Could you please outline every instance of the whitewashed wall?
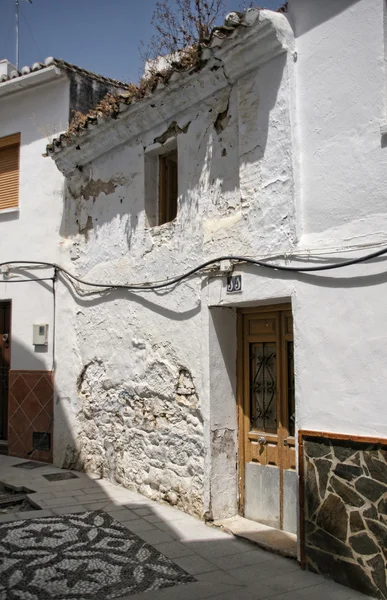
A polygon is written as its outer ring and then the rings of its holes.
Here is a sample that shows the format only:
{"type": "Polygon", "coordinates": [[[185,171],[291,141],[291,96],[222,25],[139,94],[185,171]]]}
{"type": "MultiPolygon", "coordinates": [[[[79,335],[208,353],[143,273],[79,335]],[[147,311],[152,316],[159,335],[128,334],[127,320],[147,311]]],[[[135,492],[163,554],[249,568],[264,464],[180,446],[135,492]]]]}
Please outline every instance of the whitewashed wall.
{"type": "MultiPolygon", "coordinates": [[[[140,117],[116,122],[82,145],[78,157],[102,154],[69,175],[63,231],[68,266],[84,278],[109,282],[155,281],[178,274],[208,258],[232,253],[258,257],[293,251],[305,256],[321,254],[321,259],[289,260],[288,265],[319,264],[357,255],[344,250],[355,247],[358,255],[369,250],[360,246],[386,240],[385,178],[387,155],[379,131],[386,118],[383,12],[382,0],[344,1],[338,10],[336,1],[291,0],[290,20],[296,35],[295,51],[289,42],[284,53],[231,82],[199,103],[187,107],[187,98],[174,93],[167,91],[144,109],[142,132],[130,139],[130,127],[137,129],[140,117]],[[179,166],[179,208],[176,222],[153,228],[147,227],[144,206],[144,155],[174,120],[189,131],[178,136],[179,166]],[[224,130],[218,133],[213,126],[217,115],[227,109],[224,130]],[[168,108],[168,118],[154,126],[156,113],[164,115],[168,108]]],[[[291,300],[294,314],[297,427],[353,434],[387,435],[384,368],[387,357],[387,340],[382,326],[387,317],[385,265],[383,261],[319,275],[294,275],[242,266],[243,291],[237,298],[226,295],[225,280],[217,275],[196,277],[168,291],[133,294],[124,291],[73,300],[65,286],[59,290],[64,316],[58,324],[59,366],[57,380],[61,394],[62,427],[56,445],[55,462],[99,472],[156,499],[163,499],[194,513],[223,517],[236,513],[236,451],[237,427],[235,405],[235,307],[291,300]]],[[[198,74],[201,87],[214,83],[198,74]]],[[[277,25],[286,19],[276,15],[277,25]]]]}
{"type": "MultiPolygon", "coordinates": [[[[63,79],[0,97],[0,137],[21,132],[19,196],[19,210],[11,212],[0,212],[0,261],[26,260],[58,262],[59,236],[63,203],[63,176],[49,159],[43,157],[49,136],[62,131],[67,126],[69,110],[69,93],[67,79],[63,79]]],[[[12,339],[11,370],[52,370],[53,299],[51,282],[33,283],[10,283],[0,283],[0,300],[12,300],[12,339]],[[35,349],[32,343],[33,323],[49,323],[49,345],[45,348],[35,349]]],[[[29,268],[25,277],[46,277],[52,275],[52,270],[31,272],[29,268]]]]}
{"type": "MultiPolygon", "coordinates": [[[[301,248],[330,249],[365,245],[358,255],[371,251],[367,244],[387,242],[386,178],[387,168],[387,147],[380,134],[380,127],[386,122],[385,3],[381,0],[357,0],[309,2],[305,0],[291,0],[289,17],[295,31],[297,52],[296,75],[297,120],[300,145],[300,194],[297,207],[299,227],[303,234],[300,243],[301,248]]],[[[294,299],[297,375],[298,427],[360,435],[387,436],[384,367],[387,351],[387,344],[383,325],[387,319],[385,262],[383,258],[377,263],[353,267],[316,277],[301,277],[295,286],[294,299]]],[[[351,258],[357,254],[340,253],[325,258],[329,263],[334,257],[351,258]]]]}
{"type": "MultiPolygon", "coordinates": [[[[158,280],[180,273],[212,256],[230,253],[251,254],[289,250],[295,240],[289,70],[293,68],[293,56],[284,52],[249,72],[241,61],[241,75],[231,86],[220,70],[216,84],[210,73],[199,75],[197,86],[205,98],[200,104],[194,90],[164,92],[155,105],[171,102],[177,108],[166,121],[159,120],[121,145],[118,141],[128,127],[138,128],[138,121],[116,122],[101,140],[116,138],[118,146],[68,176],[64,224],[70,269],[89,279],[111,282],[158,280]],[[155,139],[164,133],[175,119],[182,130],[189,123],[187,132],[178,134],[179,209],[176,221],[150,229],[145,214],[145,166],[148,154],[155,151],[155,139]],[[178,109],[183,97],[192,101],[183,112],[178,109]]],[[[110,477],[153,498],[162,499],[198,515],[222,516],[236,512],[236,433],[235,382],[223,366],[235,367],[235,314],[226,320],[226,331],[219,342],[217,327],[208,311],[207,278],[202,275],[166,292],[133,294],[124,291],[68,302],[68,291],[62,287],[60,295],[75,324],[75,336],[69,344],[65,318],[58,325],[58,362],[57,383],[62,395],[63,426],[57,438],[55,461],[66,466],[79,466],[110,477]],[[227,396],[227,422],[222,406],[227,396]],[[72,449],[75,435],[78,453],[72,449]]],[[[84,145],[81,141],[77,157],[82,162],[84,145]]],[[[93,142],[98,153],[98,136],[93,142]]],[[[57,437],[60,419],[56,418],[57,437]]]]}

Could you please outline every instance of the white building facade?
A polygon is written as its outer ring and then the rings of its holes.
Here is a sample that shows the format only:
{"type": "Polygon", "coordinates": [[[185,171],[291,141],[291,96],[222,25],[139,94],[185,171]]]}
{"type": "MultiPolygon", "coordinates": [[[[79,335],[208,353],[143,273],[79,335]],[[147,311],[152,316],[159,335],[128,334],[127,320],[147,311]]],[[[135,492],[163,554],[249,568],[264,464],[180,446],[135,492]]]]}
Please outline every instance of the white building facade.
{"type": "Polygon", "coordinates": [[[23,263],[10,270],[12,261],[60,262],[64,183],[64,178],[52,162],[42,157],[48,141],[66,129],[75,112],[89,110],[109,92],[123,89],[117,82],[95,75],[63,61],[51,58],[44,63],[37,63],[18,72],[7,60],[0,61],[0,215],[1,263],[5,263],[1,270],[0,293],[0,365],[1,369],[0,396],[0,449],[14,456],[27,457],[52,462],[53,445],[54,337],[55,286],[53,269],[48,267],[24,268],[23,263]]]}
{"type": "Polygon", "coordinates": [[[55,325],[57,354],[54,463],[100,474],[151,497],[213,521],[239,515],[298,535],[300,561],[313,569],[376,597],[387,598],[383,545],[386,538],[387,458],[387,416],[384,368],[387,355],[387,340],[383,325],[387,317],[385,261],[384,257],[328,271],[304,271],[362,257],[385,247],[385,180],[387,157],[382,129],[386,123],[385,2],[377,0],[291,0],[287,13],[249,10],[237,27],[218,30],[203,53],[201,67],[161,77],[156,89],[135,102],[124,94],[112,118],[93,116],[75,138],[62,137],[48,148],[67,181],[61,234],[62,266],[83,280],[101,285],[93,288],[59,274],[57,300],[60,317],[55,325]],[[153,289],[125,289],[128,284],[161,282],[213,260],[211,264],[172,286],[153,289]],[[276,270],[236,258],[257,259],[292,270],[276,270]]]}

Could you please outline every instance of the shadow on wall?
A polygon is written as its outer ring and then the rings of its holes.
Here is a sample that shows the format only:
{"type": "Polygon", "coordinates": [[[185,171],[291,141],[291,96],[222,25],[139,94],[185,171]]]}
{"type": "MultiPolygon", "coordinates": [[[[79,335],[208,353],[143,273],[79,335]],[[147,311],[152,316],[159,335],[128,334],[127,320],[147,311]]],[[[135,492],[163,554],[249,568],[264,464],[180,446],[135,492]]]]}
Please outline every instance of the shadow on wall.
{"type": "Polygon", "coordinates": [[[289,20],[293,28],[296,38],[304,34],[325,22],[329,21],[339,14],[344,13],[348,8],[363,0],[324,0],[317,3],[313,3],[313,9],[310,0],[291,0],[289,3],[289,20]],[[294,12],[297,12],[297,19],[294,18],[294,12]],[[304,7],[310,5],[305,9],[304,7]]]}
{"type": "MultiPolygon", "coordinates": [[[[67,281],[63,282],[73,299],[79,307],[93,307],[123,300],[129,303],[134,303],[146,308],[162,317],[170,319],[177,323],[186,321],[194,317],[199,314],[201,310],[201,306],[199,302],[189,307],[185,310],[177,310],[163,306],[156,302],[132,292],[124,290],[111,290],[102,296],[91,296],[83,298],[77,295],[72,287],[67,281]]],[[[148,293],[151,296],[161,297],[168,293],[162,290],[148,293]]],[[[171,286],[170,290],[177,286],[171,286]]]]}
{"type": "MultiPolygon", "coordinates": [[[[15,337],[11,337],[11,364],[18,368],[11,368],[9,374],[8,399],[8,452],[10,456],[51,463],[54,459],[54,451],[60,442],[57,438],[58,434],[64,438],[72,449],[72,455],[76,454],[77,443],[63,407],[63,403],[56,387],[54,365],[55,359],[51,343],[37,352],[27,346],[15,337]],[[46,361],[41,355],[46,354],[46,361]]],[[[60,468],[67,465],[59,464],[60,468]]]]}
{"type": "Polygon", "coordinates": [[[15,210],[15,211],[7,213],[0,214],[0,223],[9,222],[14,221],[19,219],[20,215],[19,210],[15,210]]]}
{"type": "Polygon", "coordinates": [[[33,346],[29,347],[16,338],[11,336],[11,368],[9,372],[8,401],[8,452],[10,456],[53,463],[54,457],[54,450],[58,445],[59,441],[56,436],[58,434],[65,439],[75,455],[77,443],[63,407],[63,402],[56,388],[54,367],[55,359],[51,340],[48,347],[42,347],[38,352],[34,351],[33,346]]]}

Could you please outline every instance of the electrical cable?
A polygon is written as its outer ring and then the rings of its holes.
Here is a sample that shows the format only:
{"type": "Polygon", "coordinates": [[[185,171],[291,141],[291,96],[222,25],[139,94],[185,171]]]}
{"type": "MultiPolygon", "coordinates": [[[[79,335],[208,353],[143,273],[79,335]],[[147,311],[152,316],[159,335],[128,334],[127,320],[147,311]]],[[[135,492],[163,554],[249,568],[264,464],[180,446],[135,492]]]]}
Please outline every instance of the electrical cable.
{"type": "MultiPolygon", "coordinates": [[[[290,267],[247,257],[228,255],[210,259],[187,271],[181,275],[172,278],[159,283],[118,284],[89,282],[74,275],[62,267],[54,263],[35,261],[9,261],[0,263],[0,267],[11,265],[19,265],[48,268],[54,268],[54,276],[50,278],[44,278],[17,280],[3,280],[2,282],[24,282],[52,280],[53,284],[53,303],[54,301],[53,314],[54,323],[53,330],[54,339],[53,346],[53,372],[55,369],[55,331],[56,309],[56,290],[55,286],[59,272],[70,280],[86,286],[109,289],[123,289],[137,291],[155,290],[168,287],[178,283],[201,271],[206,268],[222,261],[228,261],[249,264],[263,268],[277,271],[299,273],[305,273],[322,272],[347,267],[369,261],[387,254],[387,246],[381,249],[363,256],[333,264],[315,266],[313,267],[290,267]]],[[[52,415],[49,425],[39,444],[27,453],[29,457],[40,448],[53,423],[54,416],[52,415]]],[[[288,255],[284,258],[288,259],[292,257],[288,255]]]]}
{"type": "MultiPolygon", "coordinates": [[[[6,37],[5,50],[3,53],[3,56],[8,56],[8,50],[10,35],[11,32],[14,28],[15,27],[14,22],[14,15],[12,15],[11,19],[11,23],[6,37]]],[[[4,38],[3,39],[4,41],[4,38]]]]}
{"type": "MultiPolygon", "coordinates": [[[[180,275],[174,277],[163,281],[159,283],[151,283],[147,282],[131,284],[118,284],[93,282],[87,281],[71,273],[64,268],[54,263],[34,261],[9,261],[0,263],[0,267],[8,265],[32,265],[57,269],[57,272],[62,274],[82,285],[98,288],[115,289],[123,289],[135,291],[143,291],[160,289],[172,286],[190,277],[206,268],[222,261],[230,261],[249,264],[265,269],[269,269],[277,271],[299,273],[307,273],[320,272],[338,269],[362,263],[387,254],[387,246],[381,249],[363,256],[338,262],[338,263],[308,267],[294,267],[267,262],[263,260],[255,259],[248,257],[229,255],[217,257],[206,261],[180,275]]],[[[288,259],[292,257],[288,255],[284,258],[288,259]]]]}
{"type": "Polygon", "coordinates": [[[43,62],[44,61],[44,57],[38,44],[35,38],[26,16],[25,16],[22,8],[20,4],[19,6],[19,10],[21,15],[25,22],[30,33],[32,39],[38,52],[39,60],[43,62]]]}

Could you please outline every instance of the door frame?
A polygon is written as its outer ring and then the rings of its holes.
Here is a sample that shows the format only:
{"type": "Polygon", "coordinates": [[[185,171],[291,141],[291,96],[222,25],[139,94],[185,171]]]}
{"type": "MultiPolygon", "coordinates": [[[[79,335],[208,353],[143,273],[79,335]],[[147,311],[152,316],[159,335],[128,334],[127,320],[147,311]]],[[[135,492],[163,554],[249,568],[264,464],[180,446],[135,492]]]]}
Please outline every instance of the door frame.
{"type": "MultiPolygon", "coordinates": [[[[245,432],[250,429],[249,422],[249,417],[245,412],[244,405],[245,401],[244,394],[245,390],[244,335],[244,315],[248,314],[292,311],[292,307],[290,302],[278,304],[261,305],[245,308],[239,308],[237,311],[237,407],[238,431],[238,513],[244,517],[245,501],[245,432]]],[[[281,463],[279,467],[280,473],[280,520],[282,529],[283,515],[283,468],[281,463]]],[[[280,360],[283,361],[283,353],[280,347],[280,360]]],[[[286,382],[284,378],[281,384],[281,391],[286,382]]],[[[284,427],[281,422],[281,429],[284,427]]]]}
{"type": "Polygon", "coordinates": [[[3,407],[1,407],[2,415],[2,419],[5,424],[4,432],[6,436],[2,438],[3,443],[8,441],[9,409],[9,373],[11,369],[11,363],[12,341],[12,335],[11,331],[12,325],[12,300],[0,299],[0,305],[9,305],[9,323],[8,330],[9,340],[8,379],[7,392],[6,396],[6,400],[3,407]]]}

